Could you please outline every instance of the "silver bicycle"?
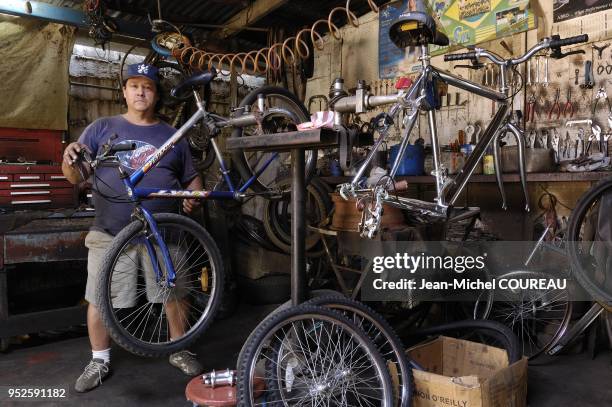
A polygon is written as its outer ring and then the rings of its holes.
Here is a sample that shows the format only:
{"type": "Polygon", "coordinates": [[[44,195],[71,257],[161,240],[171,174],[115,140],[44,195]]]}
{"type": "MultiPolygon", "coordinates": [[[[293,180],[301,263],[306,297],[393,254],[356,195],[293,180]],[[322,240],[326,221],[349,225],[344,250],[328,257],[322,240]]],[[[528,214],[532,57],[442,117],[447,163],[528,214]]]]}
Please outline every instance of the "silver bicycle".
{"type": "Polygon", "coordinates": [[[512,100],[522,86],[512,86],[509,79],[512,72],[520,77],[515,67],[541,52],[550,50],[550,57],[561,58],[568,54],[561,53],[561,47],[588,41],[588,34],[562,39],[557,36],[545,38],[517,59],[504,59],[493,52],[478,48],[466,53],[445,55],[445,61],[469,60],[477,66],[481,57],[487,59],[499,67],[499,90],[493,90],[439,69],[431,65],[428,47],[422,38],[429,36],[428,43],[436,43],[438,33],[434,34],[427,24],[414,24],[415,13],[407,13],[405,18],[391,26],[390,37],[398,47],[419,46],[421,50],[421,72],[409,89],[402,89],[396,94],[380,96],[369,93],[365,86],[358,87],[354,96],[348,96],[343,90],[339,81],[334,84],[333,110],[337,112],[335,125],[343,127],[349,113],[363,113],[375,107],[392,104],[389,110],[375,118],[375,129],[379,136],[372,149],[350,182],[339,185],[339,193],[346,199],[370,195],[372,199],[359,226],[362,236],[373,238],[379,229],[382,217],[383,204],[388,204],[409,211],[414,218],[424,222],[464,220],[479,214],[478,207],[462,212],[453,211],[453,207],[488,147],[493,143],[494,156],[498,186],[501,194],[503,209],[507,207],[501,171],[501,158],[498,139],[508,133],[515,136],[518,147],[520,177],[525,200],[525,209],[529,211],[525,164],[525,137],[515,120],[510,107],[512,100]],[[497,111],[459,173],[452,178],[440,159],[440,146],[436,124],[436,110],[439,106],[437,87],[440,82],[450,85],[493,101],[497,106],[497,111]],[[426,112],[432,145],[435,182],[437,194],[433,202],[398,196],[390,191],[394,186],[394,179],[404,155],[419,112],[426,112]],[[399,151],[388,176],[372,188],[361,188],[359,182],[402,111],[404,115],[399,151]]]}

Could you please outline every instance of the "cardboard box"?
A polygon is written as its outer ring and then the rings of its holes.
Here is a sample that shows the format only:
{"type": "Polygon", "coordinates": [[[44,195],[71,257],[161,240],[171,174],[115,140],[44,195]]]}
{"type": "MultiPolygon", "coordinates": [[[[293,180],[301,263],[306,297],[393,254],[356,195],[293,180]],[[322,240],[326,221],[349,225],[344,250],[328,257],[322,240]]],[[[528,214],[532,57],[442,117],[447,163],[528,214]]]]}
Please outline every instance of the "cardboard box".
{"type": "Polygon", "coordinates": [[[413,347],[407,351],[410,356],[427,370],[425,371],[413,370],[416,390],[413,399],[413,407],[526,407],[527,385],[527,357],[509,366],[507,354],[505,350],[473,342],[446,337],[440,337],[430,342],[413,347]]]}

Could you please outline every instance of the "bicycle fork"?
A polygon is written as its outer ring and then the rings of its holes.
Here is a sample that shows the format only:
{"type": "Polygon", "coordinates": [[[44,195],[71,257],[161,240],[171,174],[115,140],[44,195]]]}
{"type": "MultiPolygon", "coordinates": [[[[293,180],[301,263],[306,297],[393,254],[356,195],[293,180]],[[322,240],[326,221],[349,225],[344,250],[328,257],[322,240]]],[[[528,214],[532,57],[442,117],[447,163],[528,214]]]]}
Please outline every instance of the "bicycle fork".
{"type": "Polygon", "coordinates": [[[145,234],[144,239],[144,243],[152,265],[155,275],[157,285],[162,281],[163,277],[156,250],[153,244],[154,242],[160,250],[163,259],[163,263],[167,274],[166,286],[169,288],[175,287],[176,275],[173,263],[167,246],[160,234],[157,223],[151,213],[144,208],[140,207],[139,212],[143,217],[142,221],[147,225],[150,232],[145,234]]]}
{"type": "Polygon", "coordinates": [[[525,201],[525,209],[528,213],[530,211],[528,191],[527,188],[527,182],[525,158],[525,140],[522,131],[516,127],[513,123],[508,122],[499,130],[493,140],[494,146],[493,150],[494,156],[494,161],[497,184],[502,198],[502,209],[506,210],[508,206],[503,181],[503,170],[501,160],[501,153],[498,139],[509,132],[515,136],[518,148],[519,174],[525,201]]]}

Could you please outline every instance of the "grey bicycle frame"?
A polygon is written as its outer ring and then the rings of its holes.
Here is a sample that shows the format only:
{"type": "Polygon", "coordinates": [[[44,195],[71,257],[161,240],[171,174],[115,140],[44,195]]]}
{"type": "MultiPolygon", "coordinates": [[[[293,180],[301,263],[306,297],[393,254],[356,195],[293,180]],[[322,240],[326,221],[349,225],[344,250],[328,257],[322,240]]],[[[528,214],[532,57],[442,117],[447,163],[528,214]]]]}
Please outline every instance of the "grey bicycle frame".
{"type": "MultiPolygon", "coordinates": [[[[459,173],[452,178],[447,177],[440,162],[440,149],[434,109],[427,110],[428,122],[432,143],[437,195],[435,204],[408,198],[399,198],[398,206],[422,212],[427,211],[426,215],[443,216],[447,215],[447,208],[455,204],[489,145],[494,141],[494,152],[497,182],[502,199],[502,208],[507,209],[506,198],[503,181],[498,139],[509,132],[515,136],[518,145],[520,177],[525,199],[525,209],[529,212],[529,200],[526,182],[525,159],[525,144],[523,132],[510,120],[509,103],[510,97],[507,82],[508,65],[498,62],[500,66],[500,91],[484,88],[478,84],[438,69],[430,64],[429,48],[422,46],[422,71],[407,93],[400,92],[396,95],[381,96],[367,95],[360,101],[357,96],[344,97],[337,102],[333,110],[340,113],[356,112],[358,106],[370,108],[395,102],[388,113],[394,118],[401,109],[412,107],[412,113],[405,118],[399,151],[390,171],[390,177],[394,178],[407,147],[410,135],[418,116],[417,111],[423,110],[422,101],[425,94],[425,86],[435,76],[447,84],[491,100],[499,105],[497,111],[459,173]]],[[[372,160],[376,152],[388,134],[388,127],[381,131],[377,141],[350,183],[352,187],[356,187],[366,168],[372,160]]],[[[513,65],[524,61],[540,49],[534,49],[519,60],[512,60],[513,65]]],[[[488,56],[489,52],[483,51],[488,56]]]]}

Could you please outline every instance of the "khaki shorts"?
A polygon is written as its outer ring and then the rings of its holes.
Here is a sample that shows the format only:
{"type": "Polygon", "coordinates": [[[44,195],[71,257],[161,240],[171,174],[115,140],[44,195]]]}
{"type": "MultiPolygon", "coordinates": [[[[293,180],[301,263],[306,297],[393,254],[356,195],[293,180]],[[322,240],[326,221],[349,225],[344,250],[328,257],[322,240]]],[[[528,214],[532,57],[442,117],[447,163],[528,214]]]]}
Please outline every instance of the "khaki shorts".
{"type": "MultiPolygon", "coordinates": [[[[176,286],[170,289],[163,288],[156,281],[155,273],[145,246],[139,245],[124,250],[122,257],[115,265],[111,287],[111,292],[113,308],[128,308],[136,306],[138,298],[142,298],[143,290],[143,279],[146,287],[146,296],[148,301],[154,303],[160,303],[182,298],[186,295],[187,291],[186,277],[187,271],[177,271],[176,286]]],[[[114,237],[108,233],[92,230],[86,236],[85,245],[88,249],[88,275],[86,287],[85,300],[99,308],[97,293],[102,277],[102,266],[107,256],[107,251],[114,237]]],[[[177,246],[168,245],[169,250],[172,254],[172,259],[182,259],[181,254],[177,253],[177,246]]],[[[161,263],[161,272],[165,275],[165,267],[161,263]]],[[[163,263],[162,256],[158,254],[159,262],[163,263]]]]}

